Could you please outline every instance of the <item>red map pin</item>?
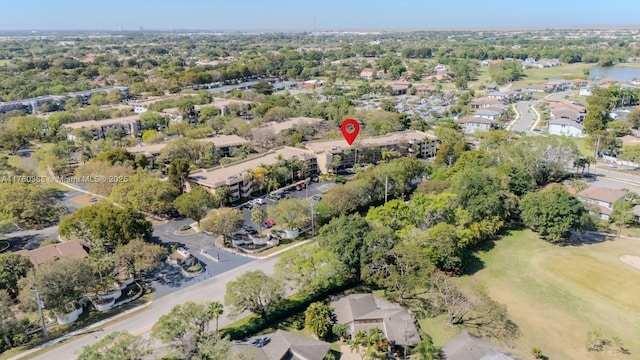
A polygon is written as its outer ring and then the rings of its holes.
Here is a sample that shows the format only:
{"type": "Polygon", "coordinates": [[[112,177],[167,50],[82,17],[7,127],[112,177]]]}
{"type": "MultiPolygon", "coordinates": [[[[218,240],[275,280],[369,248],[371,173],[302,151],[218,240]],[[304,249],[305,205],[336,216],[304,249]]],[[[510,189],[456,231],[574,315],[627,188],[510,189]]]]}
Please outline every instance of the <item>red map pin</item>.
{"type": "Polygon", "coordinates": [[[347,119],[342,122],[341,127],[341,131],[346,141],[350,146],[354,142],[358,135],[360,129],[359,124],[356,120],[352,119],[347,119]]]}

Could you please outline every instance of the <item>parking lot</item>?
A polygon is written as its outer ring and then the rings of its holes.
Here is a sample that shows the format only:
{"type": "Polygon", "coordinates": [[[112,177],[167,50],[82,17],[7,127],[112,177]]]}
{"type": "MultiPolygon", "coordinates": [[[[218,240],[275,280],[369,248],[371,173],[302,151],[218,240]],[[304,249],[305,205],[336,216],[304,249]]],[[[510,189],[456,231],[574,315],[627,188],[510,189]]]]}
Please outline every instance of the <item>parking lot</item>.
{"type": "MultiPolygon", "coordinates": [[[[332,182],[323,182],[319,183],[311,182],[307,185],[306,189],[301,190],[297,190],[292,186],[276,190],[274,192],[283,192],[284,197],[297,198],[310,198],[317,195],[320,195],[335,185],[335,183],[331,181],[332,182]]],[[[235,208],[242,210],[243,213],[245,224],[252,226],[257,230],[259,230],[258,224],[253,223],[251,220],[251,211],[249,206],[245,203],[235,208]]],[[[262,206],[266,213],[268,207],[276,204],[278,200],[267,196],[259,197],[264,200],[264,204],[262,206]]]]}

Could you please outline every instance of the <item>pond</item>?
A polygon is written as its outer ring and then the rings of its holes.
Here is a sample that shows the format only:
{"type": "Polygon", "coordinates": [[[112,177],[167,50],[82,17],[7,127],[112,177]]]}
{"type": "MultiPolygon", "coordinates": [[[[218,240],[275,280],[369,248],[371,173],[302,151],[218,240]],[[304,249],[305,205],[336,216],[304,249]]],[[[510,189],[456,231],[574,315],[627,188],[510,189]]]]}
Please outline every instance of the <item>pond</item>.
{"type": "Polygon", "coordinates": [[[597,81],[606,78],[611,78],[618,81],[629,82],[633,81],[635,79],[640,79],[640,68],[636,67],[625,66],[605,67],[595,66],[590,68],[589,80],[593,80],[597,81]]]}

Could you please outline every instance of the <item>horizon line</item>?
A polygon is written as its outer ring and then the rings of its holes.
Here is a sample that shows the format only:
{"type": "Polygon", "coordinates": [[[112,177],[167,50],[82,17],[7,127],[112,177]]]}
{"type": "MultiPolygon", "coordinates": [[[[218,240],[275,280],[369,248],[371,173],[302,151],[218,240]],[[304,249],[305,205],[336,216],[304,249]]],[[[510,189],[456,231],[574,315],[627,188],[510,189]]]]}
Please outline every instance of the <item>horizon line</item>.
{"type": "Polygon", "coordinates": [[[624,25],[620,24],[614,25],[608,25],[600,24],[598,25],[549,25],[529,26],[525,25],[519,26],[465,26],[443,27],[406,27],[368,28],[364,27],[360,28],[328,28],[322,29],[286,28],[282,29],[274,28],[250,28],[228,29],[184,28],[126,28],[122,27],[91,29],[87,28],[83,29],[48,29],[44,28],[22,29],[0,29],[0,32],[89,32],[193,32],[236,33],[258,32],[265,33],[280,33],[284,32],[295,33],[299,33],[310,32],[314,33],[323,32],[410,32],[433,31],[529,31],[552,30],[639,30],[640,25],[624,25]]]}

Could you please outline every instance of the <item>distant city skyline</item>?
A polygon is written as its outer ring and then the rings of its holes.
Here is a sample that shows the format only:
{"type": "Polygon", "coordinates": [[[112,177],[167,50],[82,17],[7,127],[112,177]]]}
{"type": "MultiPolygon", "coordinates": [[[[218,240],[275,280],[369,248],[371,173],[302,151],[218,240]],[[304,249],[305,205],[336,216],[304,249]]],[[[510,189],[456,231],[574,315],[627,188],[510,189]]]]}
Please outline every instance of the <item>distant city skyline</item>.
{"type": "Polygon", "coordinates": [[[314,3],[297,0],[245,0],[223,1],[188,0],[156,0],[152,1],[130,0],[91,1],[69,0],[42,0],[20,1],[0,0],[4,16],[0,23],[0,30],[163,30],[180,29],[226,31],[263,31],[386,30],[478,29],[517,28],[625,26],[632,27],[640,26],[637,16],[640,12],[640,2],[628,0],[610,0],[606,2],[590,0],[539,0],[532,2],[516,2],[508,0],[487,0],[483,1],[461,0],[436,1],[418,0],[326,0],[314,3]]]}

